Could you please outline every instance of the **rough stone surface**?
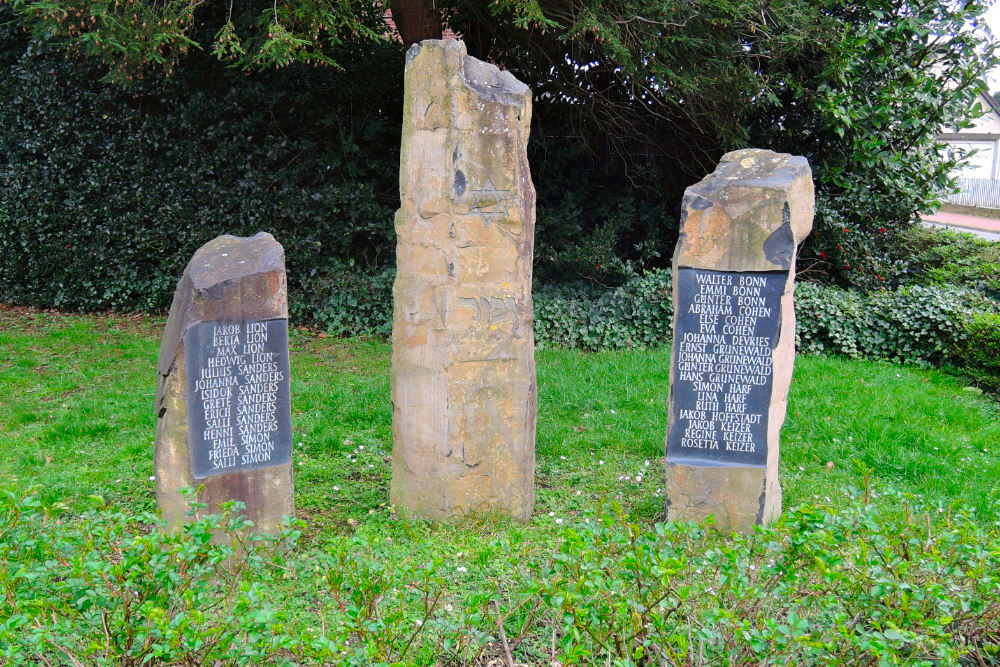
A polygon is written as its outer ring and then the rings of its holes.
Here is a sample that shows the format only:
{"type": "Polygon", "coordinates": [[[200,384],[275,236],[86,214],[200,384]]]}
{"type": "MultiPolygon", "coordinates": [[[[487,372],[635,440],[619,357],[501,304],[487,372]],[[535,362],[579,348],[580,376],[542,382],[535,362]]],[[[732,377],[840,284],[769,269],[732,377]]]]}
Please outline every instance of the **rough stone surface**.
{"type": "Polygon", "coordinates": [[[290,463],[247,472],[232,472],[197,480],[192,476],[188,431],[188,415],[184,341],[188,328],[200,322],[287,319],[287,294],[283,249],[270,234],[260,233],[250,238],[220,236],[200,248],[189,263],[176,289],[159,353],[157,390],[155,400],[157,422],[154,461],[157,504],[170,529],[175,529],[184,524],[187,504],[179,488],[204,486],[196,499],[207,504],[206,513],[218,513],[220,503],[239,499],[246,504],[245,514],[260,532],[277,533],[284,515],[293,515],[293,483],[290,463]]]}
{"type": "MultiPolygon", "coordinates": [[[[766,464],[762,466],[718,465],[694,465],[672,462],[668,454],[665,493],[668,520],[701,520],[713,513],[718,531],[747,531],[754,525],[765,525],[781,514],[781,488],[778,476],[779,433],[785,417],[787,396],[793,368],[795,327],[793,301],[796,248],[811,230],[814,207],[814,194],[810,168],[805,158],[756,149],[746,149],[725,154],[715,172],[687,189],[683,200],[681,230],[673,261],[675,313],[679,305],[677,270],[684,267],[731,272],[783,272],[786,277],[781,299],[779,335],[772,352],[772,387],[767,420],[766,464]]],[[[678,381],[676,354],[671,369],[671,387],[678,381]]],[[[671,394],[670,417],[674,421],[673,390],[671,394]]],[[[675,321],[675,353],[677,345],[675,321]]]]}
{"type": "Polygon", "coordinates": [[[478,511],[494,511],[527,521],[533,509],[536,396],[531,285],[535,197],[526,155],[531,109],[531,90],[508,73],[468,56],[461,40],[427,40],[410,48],[406,58],[404,115],[400,176],[401,206],[396,215],[397,275],[394,286],[392,385],[394,443],[391,490],[392,505],[410,515],[443,520],[478,511]]]}

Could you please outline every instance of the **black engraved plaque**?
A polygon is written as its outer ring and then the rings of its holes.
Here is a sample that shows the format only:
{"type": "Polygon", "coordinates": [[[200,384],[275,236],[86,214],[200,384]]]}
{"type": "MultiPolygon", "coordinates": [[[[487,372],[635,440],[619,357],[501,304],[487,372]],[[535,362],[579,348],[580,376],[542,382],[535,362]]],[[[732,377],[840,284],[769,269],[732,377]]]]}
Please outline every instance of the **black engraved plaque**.
{"type": "Polygon", "coordinates": [[[780,301],[788,276],[786,272],[725,272],[679,267],[672,360],[674,371],[671,392],[671,426],[667,440],[667,458],[669,462],[709,465],[765,466],[767,457],[767,422],[773,382],[773,353],[778,341],[781,320],[780,301]]]}
{"type": "Polygon", "coordinates": [[[290,463],[292,439],[290,409],[288,340],[287,319],[273,319],[258,321],[206,321],[191,326],[185,335],[184,344],[186,362],[189,441],[193,478],[200,479],[219,474],[252,470],[290,463]]]}

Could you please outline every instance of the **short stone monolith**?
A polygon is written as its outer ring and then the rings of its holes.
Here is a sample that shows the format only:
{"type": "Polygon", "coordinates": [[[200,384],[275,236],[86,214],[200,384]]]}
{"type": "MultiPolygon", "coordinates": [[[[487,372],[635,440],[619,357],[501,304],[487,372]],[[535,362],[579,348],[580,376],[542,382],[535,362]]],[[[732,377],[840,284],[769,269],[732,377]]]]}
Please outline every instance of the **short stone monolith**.
{"type": "Polygon", "coordinates": [[[796,250],[813,226],[814,194],[810,168],[805,158],[758,149],[746,149],[725,154],[714,173],[687,189],[683,200],[680,235],[673,259],[674,325],[667,440],[666,507],[668,520],[702,520],[714,514],[716,530],[745,532],[755,525],[765,525],[781,514],[781,488],[778,472],[780,430],[784,421],[794,359],[795,321],[793,303],[796,250]]]}
{"type": "Polygon", "coordinates": [[[270,234],[261,233],[249,238],[219,236],[195,252],[176,289],[159,354],[156,399],[157,426],[154,461],[157,505],[171,530],[184,524],[189,502],[179,491],[182,487],[201,488],[196,500],[207,505],[203,513],[219,513],[224,502],[235,500],[246,504],[245,515],[260,533],[278,533],[284,517],[293,513],[287,302],[287,291],[283,249],[270,234]]]}
{"type": "Polygon", "coordinates": [[[495,512],[527,521],[534,507],[536,395],[531,287],[535,197],[526,154],[531,112],[531,91],[511,74],[468,56],[461,40],[427,40],[410,48],[406,56],[404,113],[400,175],[401,206],[396,215],[397,273],[393,291],[394,303],[392,367],[393,435],[391,502],[401,513],[440,520],[480,512],[495,512]]]}

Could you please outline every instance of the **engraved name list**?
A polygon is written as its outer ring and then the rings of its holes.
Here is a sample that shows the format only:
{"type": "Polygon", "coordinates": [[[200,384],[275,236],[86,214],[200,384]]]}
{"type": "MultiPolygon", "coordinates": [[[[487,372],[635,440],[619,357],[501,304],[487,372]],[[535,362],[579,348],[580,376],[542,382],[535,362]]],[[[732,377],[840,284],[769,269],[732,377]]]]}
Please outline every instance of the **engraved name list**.
{"type": "Polygon", "coordinates": [[[192,471],[195,478],[285,464],[290,461],[291,437],[287,321],[282,318],[262,321],[231,322],[221,321],[202,322],[191,327],[185,337],[189,431],[192,471]]]}
{"type": "Polygon", "coordinates": [[[773,357],[780,326],[780,299],[788,276],[782,272],[726,272],[681,267],[678,271],[678,308],[676,313],[674,355],[675,374],[671,403],[674,417],[668,439],[668,460],[675,462],[696,460],[702,464],[762,466],[766,464],[767,421],[772,387],[773,357]]]}

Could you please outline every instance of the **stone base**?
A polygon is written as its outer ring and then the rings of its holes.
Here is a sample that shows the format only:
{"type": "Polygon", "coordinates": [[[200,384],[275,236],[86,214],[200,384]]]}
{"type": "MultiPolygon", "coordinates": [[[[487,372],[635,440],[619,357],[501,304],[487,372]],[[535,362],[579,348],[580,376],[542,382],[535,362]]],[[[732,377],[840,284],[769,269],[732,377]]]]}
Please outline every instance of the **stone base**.
{"type": "Polygon", "coordinates": [[[748,532],[756,525],[767,525],[781,514],[781,488],[776,472],[772,475],[767,475],[768,467],[706,467],[667,463],[665,488],[667,521],[702,521],[710,515],[715,517],[714,529],[723,534],[733,531],[743,533],[748,532]]]}

